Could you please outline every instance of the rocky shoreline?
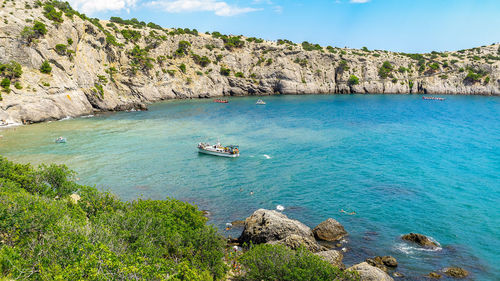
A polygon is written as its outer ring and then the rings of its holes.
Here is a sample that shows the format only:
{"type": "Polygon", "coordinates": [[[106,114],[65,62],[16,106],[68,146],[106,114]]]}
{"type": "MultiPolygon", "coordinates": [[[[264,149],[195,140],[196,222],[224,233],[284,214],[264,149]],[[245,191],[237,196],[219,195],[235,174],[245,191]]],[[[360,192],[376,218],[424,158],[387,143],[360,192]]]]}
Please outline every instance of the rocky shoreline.
{"type": "Polygon", "coordinates": [[[58,2],[43,5],[34,0],[6,2],[0,13],[0,66],[0,79],[4,80],[0,103],[0,119],[9,124],[27,124],[87,115],[95,112],[145,109],[149,103],[170,99],[209,98],[220,96],[271,95],[280,94],[440,94],[463,95],[500,95],[500,44],[449,52],[434,52],[427,54],[410,54],[377,50],[324,47],[307,42],[295,43],[285,40],[272,41],[217,33],[199,33],[195,30],[164,28],[154,24],[116,18],[112,21],[91,19],[58,2]],[[53,9],[59,17],[47,16],[43,9],[53,9]]]}
{"type": "MultiPolygon", "coordinates": [[[[327,219],[312,229],[299,221],[289,218],[283,213],[274,210],[258,209],[244,221],[236,221],[233,225],[243,225],[243,231],[237,239],[228,238],[228,246],[240,246],[244,248],[251,244],[260,244],[265,243],[274,245],[279,244],[294,249],[304,247],[334,266],[345,270],[357,272],[363,281],[382,280],[382,281],[407,280],[403,274],[397,271],[399,264],[393,256],[376,256],[372,258],[368,258],[350,267],[346,267],[343,263],[343,259],[347,242],[344,238],[349,234],[339,222],[332,218],[327,219]]],[[[419,277],[424,278],[438,279],[442,277],[457,278],[463,278],[469,275],[468,271],[459,267],[447,267],[433,271],[426,275],[419,277]]],[[[436,249],[440,246],[424,235],[416,233],[410,233],[400,237],[403,241],[423,248],[436,249]]]]}

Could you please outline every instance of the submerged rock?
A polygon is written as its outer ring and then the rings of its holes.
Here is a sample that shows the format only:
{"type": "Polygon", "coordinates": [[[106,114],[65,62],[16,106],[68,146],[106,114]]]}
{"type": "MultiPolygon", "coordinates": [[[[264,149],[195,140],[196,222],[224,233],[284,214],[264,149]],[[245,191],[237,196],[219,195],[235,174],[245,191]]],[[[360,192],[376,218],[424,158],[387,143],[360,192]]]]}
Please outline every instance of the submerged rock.
{"type": "Polygon", "coordinates": [[[439,274],[435,272],[431,272],[427,275],[425,276],[427,277],[436,279],[440,279],[442,276],[439,274]]]}
{"type": "Polygon", "coordinates": [[[421,234],[415,233],[408,233],[410,234],[406,234],[401,237],[404,240],[408,241],[413,242],[423,247],[434,248],[436,248],[440,246],[436,243],[432,241],[426,236],[421,234]]]}
{"type": "Polygon", "coordinates": [[[361,278],[360,280],[363,281],[391,281],[395,280],[386,273],[380,269],[376,267],[372,266],[365,262],[352,266],[346,270],[352,271],[354,271],[358,272],[361,278]]]}
{"type": "Polygon", "coordinates": [[[315,253],[315,255],[316,255],[322,258],[322,259],[339,268],[345,268],[344,264],[342,263],[343,257],[343,256],[342,252],[335,250],[329,250],[327,251],[323,251],[315,253]]]}
{"type": "Polygon", "coordinates": [[[398,278],[404,277],[405,276],[401,273],[399,272],[393,272],[392,276],[398,278]]]}
{"type": "Polygon", "coordinates": [[[369,258],[365,260],[367,263],[380,269],[386,272],[389,271],[387,267],[396,268],[398,264],[395,258],[391,256],[377,256],[373,258],[369,258]]]}
{"type": "Polygon", "coordinates": [[[292,235],[296,235],[310,240],[315,242],[313,234],[310,228],[297,220],[290,219],[285,215],[279,212],[272,210],[260,209],[256,211],[249,217],[245,221],[245,227],[239,239],[242,242],[251,242],[256,244],[282,240],[292,235]]]}
{"type": "Polygon", "coordinates": [[[462,268],[458,267],[451,267],[443,269],[443,272],[447,275],[451,277],[459,278],[463,278],[469,275],[469,272],[466,270],[462,268]]]}
{"type": "Polygon", "coordinates": [[[231,223],[233,227],[237,227],[244,226],[245,222],[246,221],[240,220],[236,220],[232,222],[231,223]]]}
{"type": "Polygon", "coordinates": [[[329,218],[321,223],[313,229],[314,237],[315,235],[316,239],[328,241],[334,241],[339,240],[347,234],[347,233],[344,228],[339,222],[332,218],[329,218]]]}

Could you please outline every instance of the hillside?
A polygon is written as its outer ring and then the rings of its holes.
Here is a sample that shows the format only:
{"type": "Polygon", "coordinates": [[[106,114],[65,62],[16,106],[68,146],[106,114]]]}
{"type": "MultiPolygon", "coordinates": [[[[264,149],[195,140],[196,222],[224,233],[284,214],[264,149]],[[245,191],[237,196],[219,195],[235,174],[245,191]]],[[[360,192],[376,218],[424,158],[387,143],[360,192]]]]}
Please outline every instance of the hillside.
{"type": "Polygon", "coordinates": [[[168,99],[185,98],[204,98],[218,96],[247,95],[346,93],[385,93],[398,94],[411,93],[436,94],[500,95],[500,44],[450,52],[423,54],[409,54],[365,49],[361,50],[327,47],[307,43],[297,44],[286,40],[268,41],[240,36],[226,36],[219,33],[203,34],[195,30],[163,28],[155,24],[117,18],[108,21],[89,18],[73,10],[65,3],[54,1],[43,2],[31,0],[6,1],[0,9],[0,67],[2,94],[0,117],[6,123],[31,123],[92,114],[97,111],[144,109],[147,103],[168,99]]]}

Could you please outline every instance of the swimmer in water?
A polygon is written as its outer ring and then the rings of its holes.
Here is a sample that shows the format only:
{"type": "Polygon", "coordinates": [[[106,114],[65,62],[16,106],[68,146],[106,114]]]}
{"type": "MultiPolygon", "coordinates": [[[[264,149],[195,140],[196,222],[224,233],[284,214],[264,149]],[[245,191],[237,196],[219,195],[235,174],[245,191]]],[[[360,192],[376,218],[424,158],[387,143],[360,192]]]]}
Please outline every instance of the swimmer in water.
{"type": "Polygon", "coordinates": [[[255,193],[252,191],[251,190],[250,195],[253,195],[255,193]]]}
{"type": "Polygon", "coordinates": [[[350,215],[354,215],[357,213],[354,211],[349,213],[342,209],[341,208],[340,212],[350,215]]]}

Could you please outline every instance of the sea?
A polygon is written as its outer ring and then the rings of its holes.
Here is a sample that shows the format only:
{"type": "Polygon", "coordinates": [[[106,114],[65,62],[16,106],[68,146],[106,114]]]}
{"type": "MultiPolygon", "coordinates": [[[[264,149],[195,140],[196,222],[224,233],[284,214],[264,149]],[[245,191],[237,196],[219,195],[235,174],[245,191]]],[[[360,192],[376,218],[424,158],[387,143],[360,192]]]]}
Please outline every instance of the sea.
{"type": "Polygon", "coordinates": [[[113,192],[123,200],[174,198],[196,204],[200,210],[207,210],[210,223],[226,236],[237,237],[243,229],[236,227],[226,231],[226,224],[238,220],[243,220],[259,208],[274,209],[281,204],[287,217],[299,220],[312,228],[327,218],[333,218],[342,223],[349,234],[343,242],[344,263],[349,266],[374,256],[393,255],[400,263],[396,270],[406,276],[398,280],[426,280],[425,274],[451,266],[460,266],[471,272],[467,280],[500,280],[500,97],[474,96],[443,96],[445,101],[423,100],[421,95],[311,95],[297,96],[277,95],[263,98],[267,105],[256,105],[257,97],[231,97],[228,104],[215,103],[209,99],[167,101],[150,105],[148,111],[116,112],[4,129],[0,131],[0,154],[16,162],[65,164],[77,172],[77,182],[113,192]],[[196,147],[199,142],[218,142],[239,145],[241,157],[233,159],[199,154],[196,147]],[[422,249],[400,239],[401,235],[411,232],[427,235],[439,243],[440,247],[435,250],[422,249]],[[53,141],[61,135],[68,140],[64,145],[53,141]]]}

